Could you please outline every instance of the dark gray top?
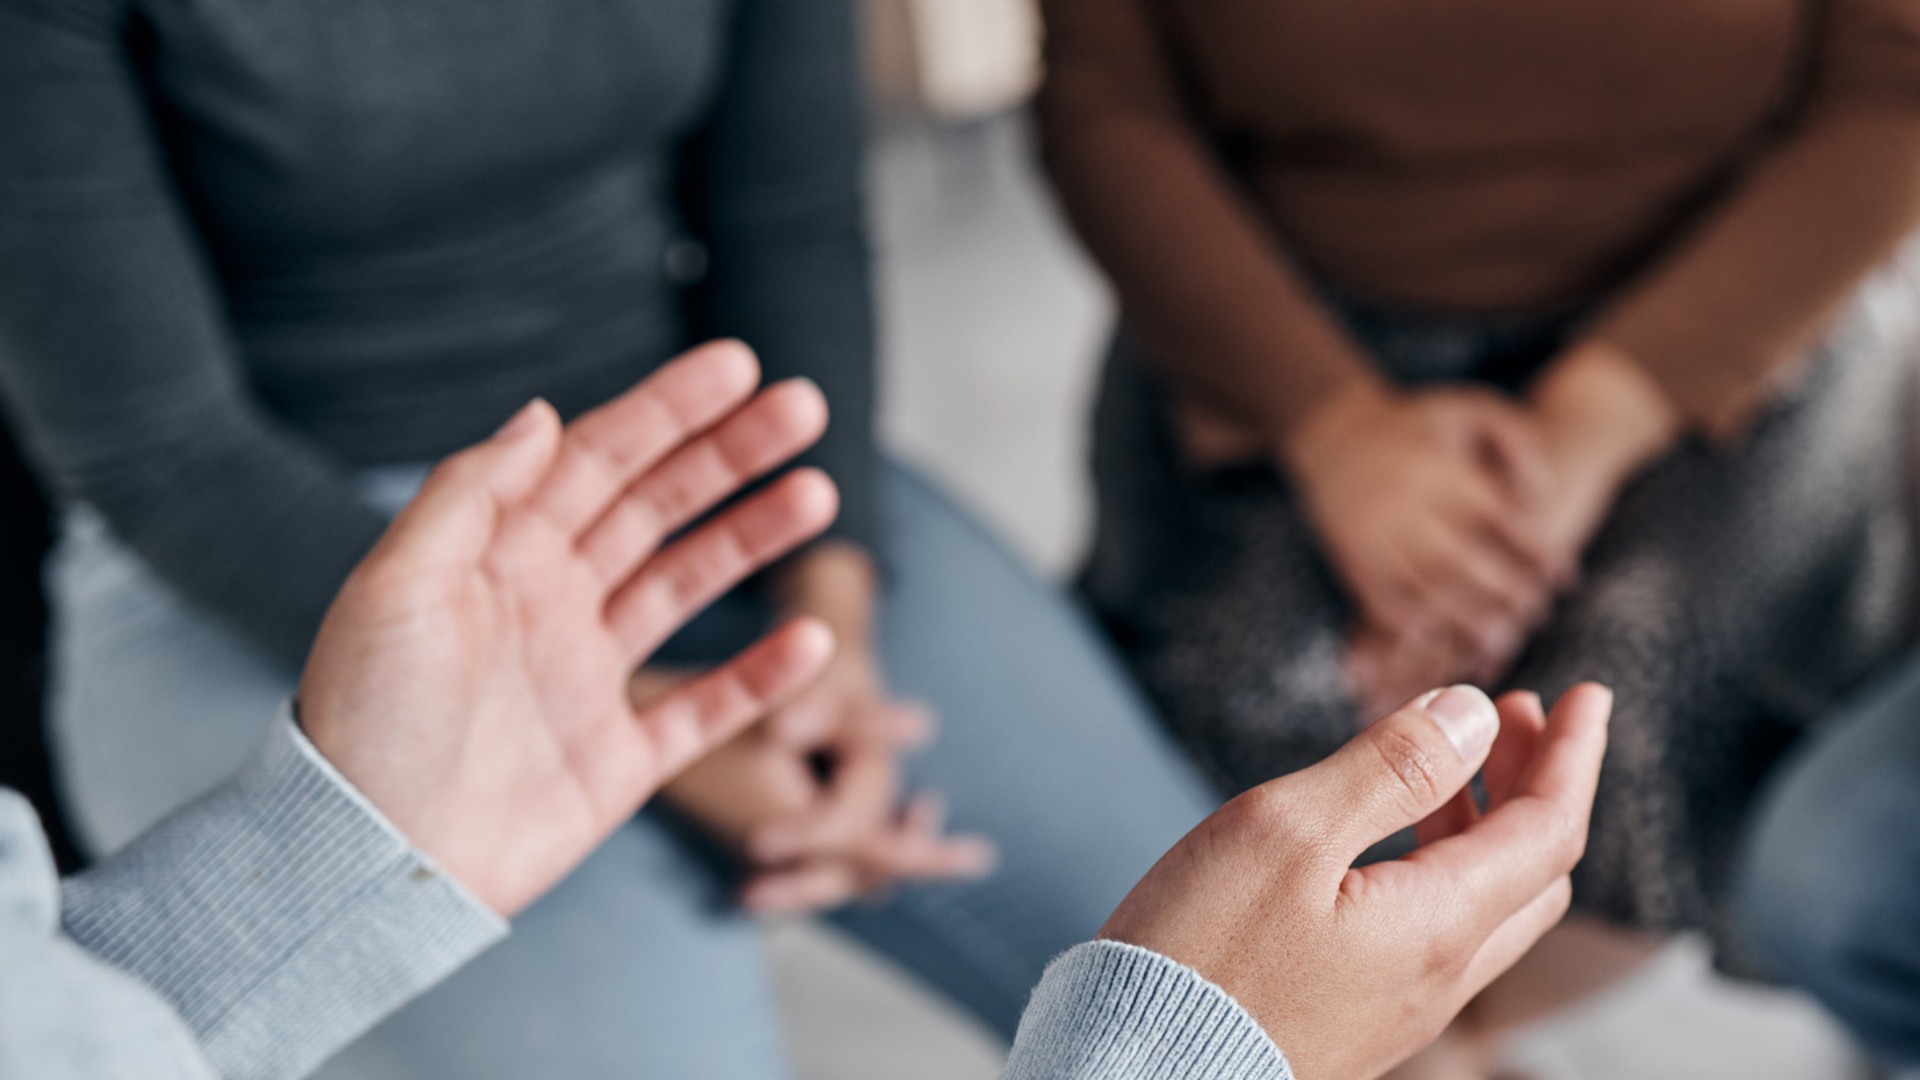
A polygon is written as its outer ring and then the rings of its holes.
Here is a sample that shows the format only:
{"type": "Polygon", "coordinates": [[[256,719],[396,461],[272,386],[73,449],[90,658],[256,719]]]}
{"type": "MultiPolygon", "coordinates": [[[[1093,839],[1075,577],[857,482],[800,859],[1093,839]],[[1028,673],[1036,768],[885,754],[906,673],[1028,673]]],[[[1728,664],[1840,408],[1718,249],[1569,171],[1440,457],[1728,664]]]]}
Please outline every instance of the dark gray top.
{"type": "Polygon", "coordinates": [[[697,338],[730,333],[756,346],[771,378],[805,373],[823,385],[835,415],[831,433],[813,456],[842,486],[841,536],[869,544],[873,337],[862,197],[862,127],[854,14],[843,0],[0,0],[0,389],[31,452],[63,497],[94,505],[118,534],[186,595],[283,660],[299,659],[338,585],[385,525],[357,496],[346,473],[354,467],[434,458],[480,438],[536,393],[572,414],[612,395],[697,338]]]}

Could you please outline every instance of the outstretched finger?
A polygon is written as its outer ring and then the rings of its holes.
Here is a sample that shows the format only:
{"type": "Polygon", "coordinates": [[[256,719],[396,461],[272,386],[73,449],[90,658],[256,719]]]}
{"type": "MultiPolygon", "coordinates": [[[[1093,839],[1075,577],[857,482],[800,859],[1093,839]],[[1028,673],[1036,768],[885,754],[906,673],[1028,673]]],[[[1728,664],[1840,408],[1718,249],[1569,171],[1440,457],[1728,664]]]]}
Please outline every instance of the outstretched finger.
{"type": "Polygon", "coordinates": [[[769,387],[709,431],[677,449],[632,483],[582,535],[575,545],[594,573],[610,587],[626,579],[665,539],[755,479],[767,474],[819,439],[827,424],[827,402],[811,381],[795,378],[769,387]]]}
{"type": "Polygon", "coordinates": [[[1545,734],[1547,722],[1544,707],[1538,695],[1530,691],[1513,691],[1500,697],[1495,703],[1501,714],[1501,731],[1483,769],[1488,809],[1494,809],[1515,795],[1530,763],[1536,759],[1545,734]]]}
{"type": "Polygon", "coordinates": [[[375,552],[383,558],[402,558],[412,565],[476,562],[498,531],[499,523],[530,495],[550,466],[561,438],[561,423],[551,405],[537,398],[518,411],[493,437],[447,458],[433,469],[417,494],[396,517],[375,552]]]}
{"type": "Polygon", "coordinates": [[[1575,866],[1584,851],[1589,820],[1605,749],[1612,694],[1595,684],[1583,684],[1564,694],[1549,717],[1547,731],[1534,760],[1529,763],[1513,795],[1464,832],[1418,850],[1393,865],[1396,879],[1406,868],[1419,876],[1408,881],[1431,889],[1436,896],[1473,898],[1473,904],[1450,902],[1436,907],[1454,925],[1446,931],[1485,936],[1575,866]]]}
{"type": "Polygon", "coordinates": [[[726,417],[748,399],[759,380],[759,366],[751,350],[738,341],[718,341],[696,348],[663,366],[633,388],[578,418],[570,425],[553,468],[533,496],[531,505],[566,537],[574,537],[599,518],[628,486],[677,448],[726,417]]]}
{"type": "Polygon", "coordinates": [[[1324,857],[1343,871],[1372,844],[1420,822],[1443,807],[1466,786],[1483,761],[1498,729],[1493,703],[1475,687],[1457,686],[1430,692],[1372,724],[1324,761],[1265,785],[1268,799],[1298,800],[1302,806],[1340,808],[1325,824],[1324,857]]]}
{"type": "Polygon", "coordinates": [[[694,530],[644,562],[630,580],[616,588],[606,604],[607,624],[636,663],[651,653],[692,615],[753,573],[825,530],[837,510],[837,493],[831,481],[816,469],[802,469],[789,473],[694,530]]]}
{"type": "Polygon", "coordinates": [[[1570,905],[1572,893],[1570,879],[1563,876],[1501,924],[1482,942],[1470,961],[1463,976],[1463,985],[1470,995],[1478,993],[1515,965],[1551,930],[1563,920],[1570,905]]]}
{"type": "MultiPolygon", "coordinates": [[[[824,623],[805,617],[783,625],[720,667],[685,681],[633,714],[633,723],[650,766],[651,782],[657,787],[718,746],[726,742],[818,677],[833,654],[833,636],[824,623]]],[[[642,786],[645,776],[629,778],[634,787],[642,786]]],[[[641,800],[652,792],[639,792],[641,800]]]]}

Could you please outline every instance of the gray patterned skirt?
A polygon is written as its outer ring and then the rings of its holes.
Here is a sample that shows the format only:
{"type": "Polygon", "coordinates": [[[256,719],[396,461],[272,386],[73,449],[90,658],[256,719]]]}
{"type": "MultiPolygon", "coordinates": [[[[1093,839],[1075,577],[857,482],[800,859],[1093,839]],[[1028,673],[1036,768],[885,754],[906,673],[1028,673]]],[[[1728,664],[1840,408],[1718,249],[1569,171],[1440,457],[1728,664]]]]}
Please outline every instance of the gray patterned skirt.
{"type": "MultiPolygon", "coordinates": [[[[1897,268],[1870,281],[1820,347],[1804,379],[1777,401],[1737,451],[1682,445],[1630,483],[1585,557],[1583,576],[1521,658],[1508,683],[1552,697],[1579,679],[1599,679],[1617,690],[1617,711],[1588,854],[1575,876],[1577,907],[1615,922],[1649,930],[1706,929],[1721,946],[1723,964],[1743,967],[1723,911],[1731,860],[1755,785],[1777,756],[1844,693],[1894,652],[1906,636],[1911,563],[1906,494],[1908,370],[1920,340],[1914,277],[1897,268]]],[[[1228,793],[1318,761],[1352,735],[1359,721],[1339,661],[1350,609],[1287,482],[1268,466],[1195,473],[1177,461],[1160,388],[1122,332],[1109,358],[1096,415],[1097,532],[1082,586],[1174,730],[1228,793]]],[[[1469,378],[1517,387],[1568,337],[1577,316],[1450,322],[1338,301],[1348,325],[1390,375],[1406,383],[1469,378]]]]}

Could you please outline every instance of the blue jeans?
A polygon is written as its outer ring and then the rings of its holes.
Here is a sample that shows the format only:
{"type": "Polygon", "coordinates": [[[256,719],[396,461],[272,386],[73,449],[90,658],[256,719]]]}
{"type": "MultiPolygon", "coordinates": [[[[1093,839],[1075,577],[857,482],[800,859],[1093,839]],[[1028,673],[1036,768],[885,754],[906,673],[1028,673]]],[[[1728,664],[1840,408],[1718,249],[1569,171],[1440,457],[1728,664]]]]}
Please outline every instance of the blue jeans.
{"type": "Polygon", "coordinates": [[[1842,1019],[1871,1051],[1892,1065],[1920,1066],[1920,654],[1856,700],[1778,769],[1764,791],[1744,852],[1736,901],[1749,941],[1780,974],[1811,992],[1842,1019]]]}
{"type": "MultiPolygon", "coordinates": [[[[955,828],[989,834],[1001,847],[1001,870],[985,882],[903,889],[878,906],[855,906],[832,917],[841,927],[936,987],[1006,1037],[1051,955],[1089,937],[1152,861],[1216,805],[1080,612],[1009,559],[992,539],[913,474],[888,466],[878,493],[889,563],[878,638],[888,680],[901,694],[930,702],[942,718],[941,739],[909,764],[911,784],[947,793],[955,828]]],[[[787,1076],[759,925],[730,904],[730,876],[703,846],[662,814],[646,813],[621,830],[560,886],[516,920],[512,937],[348,1049],[323,1075],[336,1078],[704,1078],[754,1080],[787,1076]]],[[[165,811],[215,783],[243,758],[293,682],[160,584],[85,513],[73,520],[51,573],[58,607],[55,710],[63,767],[86,829],[99,847],[117,846],[165,811]]],[[[685,656],[744,643],[759,615],[744,594],[725,603],[673,646],[685,656]]],[[[397,506],[419,474],[370,474],[369,499],[397,506]]]]}

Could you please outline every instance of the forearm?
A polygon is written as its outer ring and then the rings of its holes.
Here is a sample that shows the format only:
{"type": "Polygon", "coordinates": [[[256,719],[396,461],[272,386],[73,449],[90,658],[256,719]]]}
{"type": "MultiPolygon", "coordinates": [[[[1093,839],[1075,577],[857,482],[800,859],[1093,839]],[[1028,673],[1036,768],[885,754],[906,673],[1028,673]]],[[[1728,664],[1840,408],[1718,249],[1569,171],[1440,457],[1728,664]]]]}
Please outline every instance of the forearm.
{"type": "Polygon", "coordinates": [[[1284,1055],[1254,1019],[1232,997],[1188,967],[1146,949],[1110,940],[1079,945],[1053,961],[1033,995],[1012,1048],[1004,1080],[1170,1080],[1203,1076],[1213,1080],[1293,1080],[1284,1055]]]}
{"type": "Polygon", "coordinates": [[[66,883],[61,917],[67,934],[83,948],[148,985],[171,1003],[227,1080],[281,1080],[302,1075],[385,1016],[503,936],[506,924],[418,852],[331,768],[284,716],[255,760],[232,782],[170,817],[101,866],[66,883]]]}
{"type": "Polygon", "coordinates": [[[1346,386],[1376,377],[1361,349],[1337,322],[1226,169],[1189,113],[1154,22],[1138,0],[1050,0],[1044,7],[1048,22],[1048,77],[1038,103],[1045,162],[1070,220],[1116,288],[1127,325],[1176,391],[1224,415],[1259,429],[1271,445],[1346,386]]]}
{"type": "Polygon", "coordinates": [[[1685,418],[1657,381],[1633,357],[1608,343],[1588,340],[1567,350],[1545,369],[1528,389],[1528,402],[1540,418],[1547,445],[1556,451],[1564,482],[1570,470],[1574,481],[1613,488],[1674,445],[1685,429],[1685,418]]]}
{"type": "Polygon", "coordinates": [[[1920,220],[1920,91],[1904,106],[1834,108],[1762,161],[1695,230],[1591,327],[1590,336],[1633,356],[1658,383],[1688,426],[1711,436],[1735,435],[1767,399],[1772,385],[1804,357],[1822,329],[1872,269],[1886,260],[1920,220]]]}

